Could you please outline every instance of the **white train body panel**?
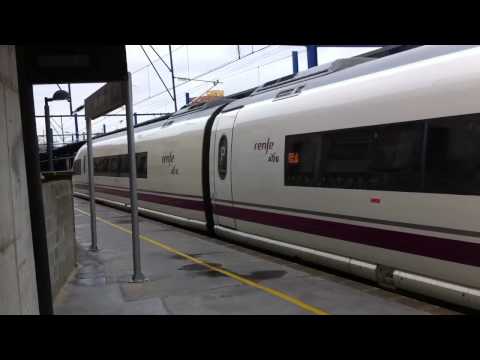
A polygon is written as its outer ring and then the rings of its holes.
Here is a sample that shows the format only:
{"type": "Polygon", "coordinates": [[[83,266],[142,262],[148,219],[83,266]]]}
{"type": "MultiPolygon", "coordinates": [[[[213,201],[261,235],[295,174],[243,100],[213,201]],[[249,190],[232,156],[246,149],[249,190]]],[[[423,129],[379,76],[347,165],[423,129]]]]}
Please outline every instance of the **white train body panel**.
{"type": "MultiPolygon", "coordinates": [[[[315,87],[306,86],[302,92],[285,98],[276,98],[260,95],[257,101],[242,102],[234,101],[221,112],[223,105],[203,116],[188,116],[167,126],[154,126],[136,131],[136,153],[148,152],[147,178],[138,178],[138,198],[141,212],[186,226],[213,230],[219,235],[247,244],[252,244],[326,265],[373,280],[420,292],[460,304],[480,309],[480,223],[477,219],[480,208],[480,196],[476,195],[433,192],[372,190],[287,184],[287,155],[286,142],[288,137],[400,123],[423,124],[422,120],[445,118],[449,121],[460,121],[457,117],[480,113],[480,46],[410,63],[315,87]]],[[[95,176],[98,198],[128,204],[128,177],[95,176]]],[[[125,132],[94,140],[94,157],[127,154],[126,136],[125,132]]],[[[84,168],[85,146],[78,153],[76,159],[82,159],[82,173],[73,177],[76,191],[87,195],[88,180],[84,168]]],[[[423,179],[425,183],[426,159],[422,157],[423,179]]],[[[424,134],[429,134],[429,124],[426,120],[424,134]]],[[[295,86],[305,86],[306,82],[297,82],[295,86]]]]}
{"type": "MultiPolygon", "coordinates": [[[[285,136],[289,135],[390,123],[474,113],[480,113],[480,66],[480,49],[476,48],[436,59],[424,61],[346,81],[304,91],[299,96],[277,101],[268,100],[250,105],[240,110],[235,122],[232,154],[233,200],[237,207],[263,210],[253,204],[266,206],[270,212],[297,215],[300,209],[304,217],[417,234],[422,234],[480,244],[480,224],[478,220],[480,196],[471,196],[360,190],[332,189],[309,187],[284,186],[284,170],[285,136]],[[477,236],[465,236],[437,231],[419,230],[411,227],[418,225],[446,229],[473,231],[477,236]],[[269,152],[255,150],[255,144],[262,141],[275,143],[269,152]],[[337,219],[339,215],[372,220],[367,222],[337,219]],[[272,155],[281,157],[279,162],[271,162],[267,159],[272,155]],[[370,198],[381,198],[381,204],[371,204],[370,198]],[[323,213],[328,216],[309,215],[308,211],[323,213]],[[295,210],[292,212],[275,210],[276,207],[295,210]],[[398,225],[382,225],[381,221],[387,221],[398,225]]],[[[480,271],[478,267],[437,260],[329,238],[316,236],[237,219],[237,230],[320,250],[334,253],[438,278],[480,288],[480,271]]],[[[216,121],[222,122],[221,114],[216,121]]]]}
{"type": "MultiPolygon", "coordinates": [[[[135,132],[136,153],[148,152],[147,178],[137,178],[139,207],[205,223],[205,213],[203,209],[203,195],[201,178],[203,133],[207,117],[202,117],[178,122],[166,127],[153,128],[135,132]]],[[[109,177],[95,175],[97,197],[129,205],[129,182],[128,177],[109,177]]],[[[123,154],[127,154],[126,133],[121,134],[114,134],[112,138],[99,139],[94,142],[94,157],[98,157],[123,154]]],[[[87,185],[88,181],[86,174],[78,180],[74,177],[74,185],[82,185],[83,193],[88,193],[87,185]]],[[[86,145],[79,152],[77,159],[86,155],[86,145]]]]}

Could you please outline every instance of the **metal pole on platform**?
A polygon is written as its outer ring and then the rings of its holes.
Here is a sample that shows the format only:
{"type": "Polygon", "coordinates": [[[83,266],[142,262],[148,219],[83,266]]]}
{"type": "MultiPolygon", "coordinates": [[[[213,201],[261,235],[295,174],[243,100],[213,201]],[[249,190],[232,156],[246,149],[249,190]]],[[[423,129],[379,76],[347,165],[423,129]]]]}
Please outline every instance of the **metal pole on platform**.
{"type": "Polygon", "coordinates": [[[130,166],[129,176],[130,184],[130,207],[131,211],[132,233],[133,263],[133,271],[132,282],[145,282],[145,277],[141,269],[140,243],[139,234],[138,214],[137,193],[137,173],[136,162],[135,141],[133,119],[132,89],[131,74],[129,71],[125,84],[127,97],[126,102],[126,119],[128,148],[128,154],[130,166]]]}
{"type": "Polygon", "coordinates": [[[94,165],[93,156],[92,137],[91,120],[86,116],[85,116],[87,135],[87,154],[88,170],[89,186],[90,208],[91,237],[91,245],[89,250],[94,252],[98,251],[97,241],[96,220],[95,192],[94,177],[94,165]]]}
{"type": "Polygon", "coordinates": [[[68,98],[70,110],[70,115],[74,114],[73,113],[72,104],[72,98],[71,94],[72,96],[71,89],[71,85],[69,82],[68,86],[68,90],[69,98],[68,98]]]}
{"type": "Polygon", "coordinates": [[[52,171],[54,170],[53,165],[53,139],[52,132],[50,126],[50,114],[48,102],[47,98],[45,98],[45,104],[44,108],[45,114],[45,122],[47,146],[48,166],[48,171],[52,171]]]}
{"type": "Polygon", "coordinates": [[[60,119],[61,124],[62,140],[62,145],[65,144],[64,132],[63,123],[63,116],[61,116],[60,119]]]}
{"type": "Polygon", "coordinates": [[[78,116],[76,112],[74,115],[75,127],[76,141],[79,142],[79,138],[78,121],[78,116]]]}

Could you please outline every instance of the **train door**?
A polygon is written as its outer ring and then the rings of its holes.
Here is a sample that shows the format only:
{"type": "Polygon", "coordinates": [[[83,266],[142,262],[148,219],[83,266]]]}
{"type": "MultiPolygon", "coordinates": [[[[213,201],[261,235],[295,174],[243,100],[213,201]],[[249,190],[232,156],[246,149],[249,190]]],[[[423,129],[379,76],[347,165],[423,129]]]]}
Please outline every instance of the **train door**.
{"type": "Polygon", "coordinates": [[[236,228],[236,222],[231,213],[233,208],[232,185],[231,153],[234,122],[238,111],[235,111],[224,114],[220,114],[215,121],[213,128],[212,140],[213,148],[211,152],[212,157],[210,163],[212,166],[210,170],[213,188],[211,190],[211,195],[213,206],[214,218],[215,224],[231,228],[236,228]]]}

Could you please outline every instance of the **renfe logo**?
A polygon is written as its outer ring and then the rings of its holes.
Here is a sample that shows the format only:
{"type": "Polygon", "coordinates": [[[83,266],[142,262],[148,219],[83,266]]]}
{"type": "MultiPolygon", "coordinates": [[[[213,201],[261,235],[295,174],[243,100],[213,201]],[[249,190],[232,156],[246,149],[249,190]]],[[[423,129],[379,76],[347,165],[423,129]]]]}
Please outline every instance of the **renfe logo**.
{"type": "Polygon", "coordinates": [[[169,154],[163,155],[161,156],[162,162],[162,164],[166,164],[169,166],[167,167],[172,167],[170,171],[170,174],[174,175],[178,175],[179,173],[178,167],[177,169],[176,167],[175,160],[175,156],[171,151],[169,154]],[[173,168],[172,166],[173,164],[173,168]]]}
{"type": "Polygon", "coordinates": [[[254,150],[259,151],[265,151],[265,154],[268,155],[267,160],[268,162],[277,163],[279,162],[279,156],[274,152],[269,153],[269,151],[273,149],[274,145],[274,142],[269,139],[271,138],[267,138],[267,140],[262,142],[258,142],[254,144],[254,150]]]}
{"type": "Polygon", "coordinates": [[[254,150],[260,151],[265,150],[265,154],[267,154],[269,150],[270,150],[273,148],[274,144],[274,142],[270,141],[269,137],[267,140],[262,142],[258,142],[254,144],[254,150]]]}
{"type": "Polygon", "coordinates": [[[174,154],[170,152],[170,153],[166,155],[162,155],[162,164],[168,164],[169,166],[174,162],[174,158],[175,158],[174,154]]]}

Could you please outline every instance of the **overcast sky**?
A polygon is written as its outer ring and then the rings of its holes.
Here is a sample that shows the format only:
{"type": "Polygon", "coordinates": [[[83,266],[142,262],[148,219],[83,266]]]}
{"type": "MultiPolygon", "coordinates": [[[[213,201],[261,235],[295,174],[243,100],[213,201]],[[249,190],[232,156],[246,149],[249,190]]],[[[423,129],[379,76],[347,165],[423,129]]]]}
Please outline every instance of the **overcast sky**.
{"type": "MultiPolygon", "coordinates": [[[[210,83],[175,79],[178,109],[185,104],[185,95],[188,91],[191,97],[198,96],[210,89],[224,90],[226,95],[251,88],[266,82],[292,73],[292,51],[299,51],[299,71],[307,70],[306,48],[302,46],[258,45],[172,45],[175,76],[186,78],[198,77],[203,80],[220,81],[215,87],[210,83]]],[[[173,103],[142,49],[140,45],[126,45],[128,71],[132,73],[134,112],[141,113],[161,113],[174,111],[173,103]]],[[[376,48],[349,48],[318,48],[318,63],[323,64],[342,58],[354,56],[376,48]]],[[[71,84],[73,110],[83,104],[85,98],[104,84],[71,84]]],[[[40,85],[34,87],[35,109],[37,115],[44,115],[44,97],[51,97],[58,88],[57,85],[40,85]]],[[[143,45],[145,50],[171,92],[172,83],[170,73],[149,45],[143,45]]],[[[100,118],[93,123],[93,132],[101,132],[105,123],[108,132],[125,125],[125,120],[122,116],[113,118],[100,118]]],[[[55,115],[70,114],[69,104],[65,101],[50,102],[50,114],[55,115]]],[[[169,64],[168,45],[152,45],[158,54],[169,64]]],[[[74,122],[69,118],[64,118],[63,123],[64,133],[74,133],[74,122]]],[[[44,134],[44,121],[41,117],[37,122],[38,135],[44,134]]],[[[52,126],[55,135],[60,132],[60,119],[54,119],[52,126]]],[[[79,123],[80,132],[86,131],[83,119],[79,123]]],[[[139,121],[151,119],[152,116],[139,117],[139,121]]],[[[123,108],[111,113],[125,113],[123,108]]],[[[67,90],[67,84],[60,84],[61,88],[67,90]]]]}

